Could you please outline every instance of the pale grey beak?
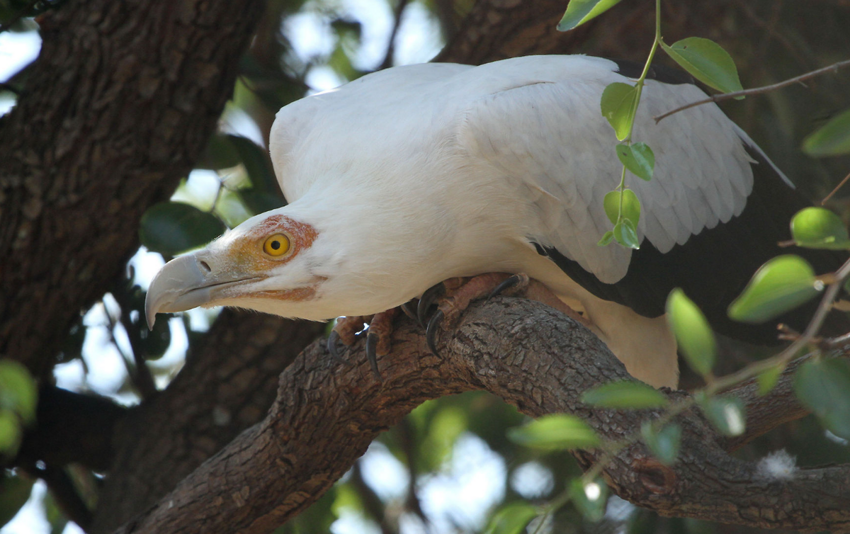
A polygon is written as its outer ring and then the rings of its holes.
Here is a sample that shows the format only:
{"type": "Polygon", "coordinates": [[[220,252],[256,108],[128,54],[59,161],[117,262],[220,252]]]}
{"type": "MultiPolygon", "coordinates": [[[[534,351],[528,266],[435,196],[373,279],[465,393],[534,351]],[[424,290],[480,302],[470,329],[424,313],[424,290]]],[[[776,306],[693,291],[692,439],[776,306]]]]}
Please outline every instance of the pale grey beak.
{"type": "Polygon", "coordinates": [[[183,311],[203,305],[211,300],[211,288],[222,283],[211,272],[208,264],[198,259],[195,254],[191,254],[173,259],[169,262],[157,273],[150,286],[146,296],[145,309],[146,319],[150,329],[154,327],[156,314],[161,312],[165,313],[183,311]]]}

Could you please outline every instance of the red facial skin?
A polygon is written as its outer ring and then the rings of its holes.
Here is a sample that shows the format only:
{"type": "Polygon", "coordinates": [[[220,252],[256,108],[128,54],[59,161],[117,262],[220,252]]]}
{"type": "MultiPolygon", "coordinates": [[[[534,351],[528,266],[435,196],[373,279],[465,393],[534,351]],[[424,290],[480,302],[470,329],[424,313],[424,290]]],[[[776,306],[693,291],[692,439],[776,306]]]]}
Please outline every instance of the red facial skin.
{"type": "MultiPolygon", "coordinates": [[[[283,215],[272,215],[244,235],[235,239],[228,247],[228,262],[232,268],[246,274],[257,274],[256,278],[263,278],[268,271],[295,258],[301,251],[310,247],[318,236],[318,233],[311,225],[295,221],[283,215]],[[263,246],[266,239],[277,234],[284,234],[290,241],[289,250],[281,256],[272,256],[266,253],[263,246]]],[[[306,287],[289,290],[266,290],[240,295],[255,298],[268,298],[292,301],[303,301],[311,299],[315,294],[315,287],[306,287]]]]}

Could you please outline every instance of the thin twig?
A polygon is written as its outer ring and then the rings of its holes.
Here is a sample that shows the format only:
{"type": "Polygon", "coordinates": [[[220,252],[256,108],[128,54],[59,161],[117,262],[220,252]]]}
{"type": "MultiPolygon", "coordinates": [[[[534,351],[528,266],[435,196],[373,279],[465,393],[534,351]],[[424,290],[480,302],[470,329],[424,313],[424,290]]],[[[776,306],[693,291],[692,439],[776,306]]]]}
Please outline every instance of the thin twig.
{"type": "Polygon", "coordinates": [[[22,7],[19,11],[14,14],[10,20],[3,24],[0,24],[0,33],[8,30],[9,29],[22,18],[26,15],[27,12],[34,8],[36,4],[42,0],[31,0],[26,6],[22,7]]]}
{"type": "Polygon", "coordinates": [[[387,50],[384,59],[379,66],[378,70],[386,69],[392,66],[395,40],[401,23],[403,12],[410,0],[399,0],[399,2],[396,10],[394,24],[391,33],[389,37],[387,50]]]}
{"type": "Polygon", "coordinates": [[[831,198],[835,195],[840,188],[844,186],[847,181],[850,180],[850,174],[846,175],[839,184],[821,201],[821,205],[823,205],[831,198]]]}
{"type": "Polygon", "coordinates": [[[834,281],[829,284],[815,313],[805,330],[791,345],[775,356],[754,363],[737,372],[720,378],[710,387],[705,388],[708,394],[718,393],[759,374],[768,369],[778,365],[783,365],[794,359],[800,350],[814,340],[827,316],[844,282],[850,275],[850,260],[847,260],[835,274],[834,281]]]}
{"type": "MultiPolygon", "coordinates": [[[[799,351],[815,339],[845,279],[850,277],[850,259],[835,273],[812,319],[803,333],[784,350],[775,356],[752,364],[735,373],[712,380],[702,391],[707,395],[715,395],[759,374],[768,369],[778,365],[786,365],[795,358],[799,351]]],[[[638,431],[618,441],[611,441],[603,444],[601,457],[581,476],[585,483],[595,481],[612,460],[626,447],[641,440],[641,432],[638,431]]],[[[653,427],[658,430],[697,403],[697,395],[692,395],[684,399],[670,404],[660,416],[652,422],[653,427]]],[[[565,492],[546,506],[541,521],[570,500],[569,492],[565,492]]]]}
{"type": "Polygon", "coordinates": [[[429,519],[424,512],[417,492],[418,480],[418,474],[416,470],[416,466],[419,462],[417,457],[418,451],[413,433],[414,431],[408,418],[406,418],[395,428],[400,438],[402,449],[405,455],[405,462],[408,472],[409,479],[405,507],[419,517],[423,524],[427,533],[432,533],[432,527],[429,519]]]}
{"type": "Polygon", "coordinates": [[[718,102],[733,99],[739,97],[761,94],[789,86],[829,72],[837,72],[839,69],[850,65],[850,60],[845,60],[801,75],[778,83],[766,86],[739,91],[714,95],[706,99],[696,101],[672,110],[661,115],[654,117],[656,123],[671,115],[690,108],[713,102],[718,102]]]}
{"type": "Polygon", "coordinates": [[[93,522],[93,515],[66,470],[60,467],[50,465],[46,465],[42,468],[35,465],[21,467],[28,476],[41,478],[47,486],[57,506],[65,516],[74,522],[85,531],[89,531],[93,522]]]}
{"type": "Polygon", "coordinates": [[[386,507],[383,502],[377,494],[364,480],[362,474],[361,461],[357,460],[352,467],[350,483],[362,501],[365,512],[378,523],[382,534],[392,534],[396,529],[392,527],[389,523],[386,511],[386,507]]]}
{"type": "Polygon", "coordinates": [[[108,322],[110,340],[120,354],[133,384],[138,391],[142,399],[149,399],[157,393],[155,382],[143,356],[137,331],[129,320],[129,303],[120,300],[113,291],[113,296],[121,308],[119,315],[119,321],[124,328],[131,346],[133,366],[130,366],[129,358],[120,347],[114,334],[114,330],[117,325],[116,319],[112,315],[104,303],[104,309],[108,322]]]}

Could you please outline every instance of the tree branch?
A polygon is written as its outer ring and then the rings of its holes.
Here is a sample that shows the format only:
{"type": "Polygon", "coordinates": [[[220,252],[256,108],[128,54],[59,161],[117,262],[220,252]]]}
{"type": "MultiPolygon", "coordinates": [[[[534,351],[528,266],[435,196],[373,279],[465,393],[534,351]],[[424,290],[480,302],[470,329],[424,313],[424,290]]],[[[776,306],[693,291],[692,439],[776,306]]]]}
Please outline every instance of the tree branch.
{"type": "Polygon", "coordinates": [[[0,354],[24,362],[37,377],[49,375],[65,335],[81,311],[103,296],[138,247],[138,221],[148,206],[169,196],[205,146],[232,91],[240,56],[250,41],[253,26],[266,3],[258,0],[236,3],[201,0],[134,2],[87,1],[74,2],[40,17],[43,45],[39,57],[28,69],[26,87],[12,112],[0,118],[0,291],[0,354]]]}
{"type": "MultiPolygon", "coordinates": [[[[605,438],[618,439],[637,432],[642,422],[661,413],[649,410],[629,412],[588,408],[579,401],[582,392],[603,383],[628,377],[624,368],[592,333],[543,305],[520,299],[497,298],[488,303],[472,306],[455,331],[441,333],[441,358],[431,354],[420,331],[405,318],[394,334],[394,352],[378,360],[384,380],[379,382],[371,374],[360,342],[349,353],[353,366],[338,366],[327,355],[322,342],[312,344],[281,376],[278,397],[267,418],[244,433],[179,484],[173,492],[140,517],[121,528],[119,533],[237,531],[254,533],[269,532],[313,503],[363,454],[375,435],[393,425],[424,400],[470,390],[488,390],[532,417],[563,411],[581,416],[605,438]]],[[[627,448],[603,471],[607,481],[618,495],[658,513],[769,528],[783,527],[809,531],[850,529],[850,469],[844,466],[803,470],[790,480],[763,479],[755,464],[730,457],[721,441],[698,412],[690,411],[676,419],[684,430],[679,462],[670,469],[660,464],[638,443],[627,448]]],[[[599,457],[596,451],[582,451],[576,455],[585,468],[599,457]]],[[[684,397],[686,392],[667,392],[673,401],[684,397]]]]}
{"type": "Polygon", "coordinates": [[[107,399],[93,395],[78,394],[52,386],[41,386],[36,415],[36,426],[25,433],[21,448],[15,462],[21,464],[33,464],[40,460],[51,466],[64,466],[70,463],[78,463],[96,471],[108,470],[113,457],[113,431],[118,421],[128,413],[127,409],[107,399]]]}
{"type": "Polygon", "coordinates": [[[77,490],[71,478],[64,469],[48,465],[42,469],[34,466],[27,472],[44,480],[58,507],[67,518],[74,522],[82,529],[87,532],[92,524],[92,513],[77,490]]]}
{"type": "Polygon", "coordinates": [[[398,0],[398,3],[396,7],[393,26],[389,37],[385,56],[377,70],[380,70],[388,68],[392,66],[395,47],[395,42],[402,20],[403,13],[409,2],[409,0],[398,0]]]}
{"type": "Polygon", "coordinates": [[[100,496],[92,533],[109,532],[157,501],[203,462],[253,424],[263,419],[275,397],[278,376],[308,344],[322,334],[325,324],[304,321],[291,321],[265,314],[247,314],[225,309],[205,338],[194,345],[187,355],[185,366],[167,389],[133,410],[120,422],[112,436],[116,453],[100,496]]]}
{"type": "Polygon", "coordinates": [[[0,24],[0,33],[4,32],[8,30],[15,24],[19,21],[28,13],[33,10],[36,5],[41,0],[31,0],[27,4],[14,13],[11,18],[2,24],[0,24]]]}
{"type": "Polygon", "coordinates": [[[777,384],[771,392],[763,396],[758,393],[757,378],[750,379],[727,392],[742,399],[746,406],[746,429],[743,435],[721,439],[720,443],[724,449],[731,452],[743,446],[758,437],[783,424],[805,417],[810,412],[799,403],[793,391],[793,377],[798,368],[810,358],[804,357],[791,362],[783,372],[777,384]]]}
{"type": "Polygon", "coordinates": [[[787,87],[824,74],[831,73],[837,73],[839,69],[850,65],[850,60],[845,60],[777,83],[766,86],[721,94],[713,95],[708,98],[690,103],[654,117],[655,122],[657,123],[669,116],[687,109],[714,102],[715,103],[737,98],[761,94],[787,87]]]}

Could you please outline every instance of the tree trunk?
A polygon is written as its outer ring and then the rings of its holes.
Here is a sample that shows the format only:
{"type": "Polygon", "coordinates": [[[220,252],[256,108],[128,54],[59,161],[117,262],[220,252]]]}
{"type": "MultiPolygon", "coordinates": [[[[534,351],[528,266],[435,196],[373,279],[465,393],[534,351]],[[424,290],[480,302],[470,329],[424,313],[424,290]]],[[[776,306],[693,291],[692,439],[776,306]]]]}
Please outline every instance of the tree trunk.
{"type": "MultiPolygon", "coordinates": [[[[0,355],[22,361],[39,376],[47,378],[70,325],[108,289],[138,245],[138,219],[152,203],[168,198],[180,178],[186,175],[212,132],[233,86],[238,60],[264,7],[264,1],[165,0],[112,2],[70,2],[42,19],[44,47],[13,113],[0,119],[0,331],[0,355]]],[[[227,313],[214,326],[205,345],[194,347],[186,365],[169,389],[118,419],[110,453],[109,479],[95,520],[99,532],[124,523],[168,493],[183,478],[243,429],[263,419],[279,373],[308,340],[319,334],[321,326],[247,314],[227,313]]],[[[439,59],[472,64],[533,53],[583,53],[642,61],[648,50],[653,28],[652,3],[638,0],[625,0],[604,17],[566,35],[552,31],[567,3],[562,1],[480,0],[439,59]]],[[[793,2],[687,1],[664,4],[664,34],[669,42],[693,35],[713,38],[727,47],[745,68],[742,77],[758,80],[789,69],[799,74],[817,60],[819,55],[799,47],[787,49],[790,58],[775,73],[765,42],[825,42],[823,55],[846,54],[846,12],[840,0],[821,0],[800,6],[793,2]],[[779,23],[767,16],[781,8],[779,23]],[[818,23],[799,23],[807,17],[818,17],[818,23]]],[[[742,115],[767,130],[776,125],[762,120],[750,98],[742,115]]],[[[334,478],[316,468],[310,496],[334,478]]],[[[269,526],[285,517],[278,514],[258,519],[269,526]]],[[[227,497],[240,503],[241,491],[227,497]]]]}
{"type": "Polygon", "coordinates": [[[261,0],[229,2],[207,0],[109,1],[71,2],[41,18],[43,45],[40,56],[30,68],[26,88],[12,112],[0,120],[0,302],[0,355],[24,362],[37,376],[47,376],[70,327],[84,310],[103,295],[137,249],[139,217],[153,202],[167,199],[205,146],[233,89],[238,60],[247,45],[264,4],[261,0]]]}

